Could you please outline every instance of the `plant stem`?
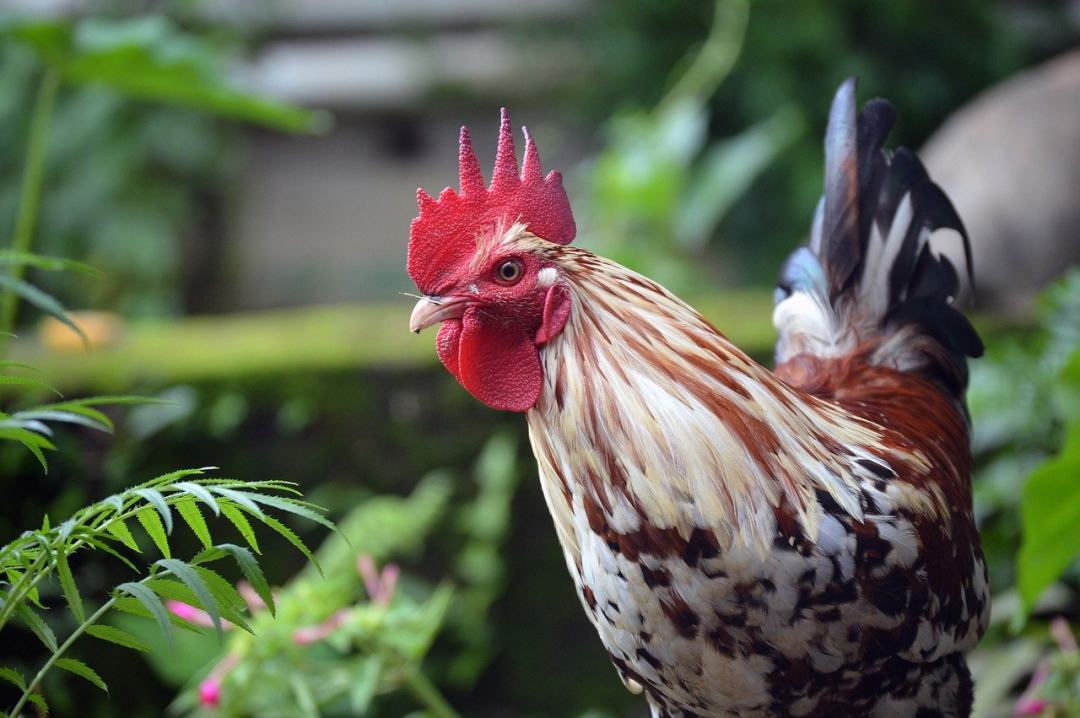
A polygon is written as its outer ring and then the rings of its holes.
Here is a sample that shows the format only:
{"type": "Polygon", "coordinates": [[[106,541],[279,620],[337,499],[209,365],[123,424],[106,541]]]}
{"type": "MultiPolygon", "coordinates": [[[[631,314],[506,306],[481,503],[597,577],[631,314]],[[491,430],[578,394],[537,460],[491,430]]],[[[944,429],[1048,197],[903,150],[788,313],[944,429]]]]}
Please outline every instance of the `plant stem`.
{"type": "Polygon", "coordinates": [[[664,107],[684,98],[692,98],[700,102],[706,101],[729,74],[741,52],[749,14],[749,4],[744,0],[716,0],[713,23],[708,36],[689,67],[660,103],[664,107]]]}
{"type": "Polygon", "coordinates": [[[47,573],[42,573],[40,565],[42,561],[48,562],[46,554],[41,554],[25,571],[19,580],[8,591],[3,604],[0,608],[0,631],[7,624],[17,607],[21,605],[26,596],[47,573]]]}
{"type": "MultiPolygon", "coordinates": [[[[60,79],[59,71],[48,66],[38,88],[31,119],[19,201],[11,249],[17,252],[30,252],[37,219],[44,176],[47,141],[60,79]]],[[[10,333],[13,328],[17,306],[17,297],[11,289],[5,289],[0,299],[0,332],[10,333]]],[[[14,264],[9,271],[13,277],[20,280],[25,270],[24,264],[14,264]]],[[[7,336],[0,333],[0,356],[6,344],[7,336]]]]}
{"type": "Polygon", "coordinates": [[[406,685],[417,699],[437,718],[462,718],[417,666],[416,670],[409,672],[405,680],[406,685]]]}
{"type": "Polygon", "coordinates": [[[75,629],[50,657],[37,673],[33,679],[28,685],[17,703],[9,714],[14,717],[19,716],[22,709],[45,675],[65,652],[80,636],[115,604],[117,597],[112,597],[75,629]]]}

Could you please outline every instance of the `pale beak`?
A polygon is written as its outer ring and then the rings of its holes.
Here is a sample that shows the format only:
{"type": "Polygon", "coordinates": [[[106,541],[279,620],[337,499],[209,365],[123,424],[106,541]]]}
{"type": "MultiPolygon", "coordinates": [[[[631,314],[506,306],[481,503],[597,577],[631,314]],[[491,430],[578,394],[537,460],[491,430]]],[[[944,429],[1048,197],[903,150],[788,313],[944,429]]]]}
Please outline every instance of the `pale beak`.
{"type": "Polygon", "coordinates": [[[452,296],[448,297],[430,296],[421,298],[414,307],[410,318],[409,327],[411,332],[418,333],[428,327],[449,319],[460,319],[469,305],[469,298],[452,296]]]}

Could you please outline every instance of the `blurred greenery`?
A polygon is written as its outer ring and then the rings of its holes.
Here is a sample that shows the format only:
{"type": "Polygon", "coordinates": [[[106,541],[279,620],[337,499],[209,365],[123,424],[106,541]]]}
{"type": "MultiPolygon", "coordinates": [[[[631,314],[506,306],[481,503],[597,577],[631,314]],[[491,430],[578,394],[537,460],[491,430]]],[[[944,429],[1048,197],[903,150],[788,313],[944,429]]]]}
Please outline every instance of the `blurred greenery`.
{"type": "MultiPolygon", "coordinates": [[[[73,21],[7,19],[0,27],[0,227],[16,224],[20,175],[44,78],[56,78],[55,105],[44,153],[44,192],[34,248],[46,254],[81,259],[103,271],[74,278],[27,264],[28,279],[68,307],[116,310],[109,332],[91,335],[92,353],[50,328],[12,342],[13,358],[42,367],[42,377],[67,393],[140,390],[171,402],[132,408],[111,443],[88,429],[57,433],[45,478],[32,453],[0,448],[0,489],[15,500],[0,504],[0,538],[14,536],[42,515],[65,516],[124,487],[132,473],[214,463],[300,482],[313,501],[328,506],[352,545],[298,522],[287,526],[320,551],[330,580],[317,579],[282,537],[258,537],[268,581],[279,586],[279,621],[255,612],[256,636],[231,633],[223,649],[213,638],[181,631],[171,652],[138,616],[115,623],[155,648],[145,664],[107,643],[94,654],[103,679],[125,682],[124,704],[110,703],[92,687],[45,677],[55,714],[158,716],[183,685],[175,710],[196,709],[200,686],[224,652],[240,659],[220,675],[220,704],[231,713],[309,711],[401,715],[425,702],[405,682],[418,665],[462,715],[642,715],[642,701],[623,690],[583,615],[552,532],[518,417],[490,412],[472,400],[435,362],[430,342],[406,334],[406,304],[295,309],[209,319],[176,315],[229,310],[231,238],[226,228],[246,139],[235,119],[283,130],[319,130],[325,117],[253,99],[226,82],[230,63],[256,46],[251,27],[194,21],[200,3],[115,2],[73,21]],[[371,600],[355,563],[361,554],[402,571],[389,606],[371,600]],[[342,623],[322,640],[299,647],[294,634],[339,615],[342,623]]],[[[742,347],[765,359],[773,342],[768,289],[781,259],[804,234],[822,185],[821,137],[830,96],[843,77],[859,75],[864,92],[887,94],[902,114],[893,141],[917,147],[961,103],[1014,72],[1076,43],[1080,35],[1064,1],[909,3],[673,0],[662,4],[609,0],[590,4],[582,18],[527,32],[575,33],[591,57],[589,70],[559,102],[600,128],[597,147],[570,182],[584,241],[681,291],[742,347]],[[718,284],[755,288],[717,294],[718,284]]],[[[980,716],[1011,715],[1017,696],[1044,701],[1041,715],[1077,715],[1076,658],[1055,619],[1077,620],[1075,415],[1080,282],[1073,278],[1049,293],[1032,327],[1015,328],[986,317],[989,358],[974,363],[970,398],[977,456],[976,507],[995,589],[994,626],[973,658],[980,716]]],[[[122,568],[86,564],[72,567],[79,585],[101,593],[131,576],[122,568]]],[[[0,645],[0,661],[29,654],[34,636],[14,633],[0,645]]],[[[195,534],[173,535],[177,553],[201,550],[195,534]]],[[[5,409],[25,409],[35,396],[4,396],[5,409]]],[[[60,586],[47,585],[41,600],[63,603],[60,586]]]]}
{"type": "MultiPolygon", "coordinates": [[[[798,122],[796,138],[775,148],[776,156],[719,223],[698,274],[729,285],[773,284],[780,261],[805,234],[821,190],[822,164],[821,141],[832,93],[847,76],[858,76],[865,96],[884,95],[899,108],[900,120],[889,142],[918,148],[951,112],[993,83],[1026,66],[1077,45],[1080,27],[1067,0],[1037,0],[1019,3],[966,0],[944,3],[928,0],[886,4],[857,0],[754,0],[737,62],[707,99],[707,143],[735,136],[783,111],[798,122]]],[[[662,3],[610,0],[595,4],[582,34],[596,71],[579,85],[575,98],[583,113],[602,122],[616,109],[639,112],[656,106],[677,85],[708,36],[715,4],[702,0],[672,0],[662,3]]]]}
{"type": "MultiPolygon", "coordinates": [[[[22,189],[17,185],[28,118],[26,111],[37,86],[62,89],[48,141],[48,158],[44,172],[50,188],[43,201],[43,228],[37,246],[42,252],[84,257],[92,264],[110,268],[104,285],[95,287],[99,303],[134,315],[172,313],[181,309],[185,279],[178,271],[209,271],[223,256],[204,240],[185,258],[181,237],[221,221],[203,212],[203,228],[194,224],[199,203],[228,193],[225,182],[236,161],[237,133],[207,118],[210,114],[293,132],[325,130],[328,116],[252,95],[223,81],[230,47],[182,31],[165,17],[152,16],[112,19],[90,17],[78,22],[0,18],[0,139],[4,183],[0,185],[0,226],[9,224],[22,189]]],[[[85,295],[86,285],[67,288],[73,297],[85,295]]],[[[196,277],[194,287],[206,281],[196,277]]]]}

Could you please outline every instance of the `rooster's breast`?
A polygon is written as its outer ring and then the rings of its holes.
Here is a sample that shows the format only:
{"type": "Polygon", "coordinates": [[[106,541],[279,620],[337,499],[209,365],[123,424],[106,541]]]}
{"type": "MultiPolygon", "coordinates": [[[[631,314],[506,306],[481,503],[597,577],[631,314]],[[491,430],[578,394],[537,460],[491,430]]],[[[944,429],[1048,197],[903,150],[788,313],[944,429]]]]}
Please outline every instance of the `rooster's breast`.
{"type": "Polygon", "coordinates": [[[779,523],[775,540],[767,551],[735,544],[722,548],[710,529],[699,528],[684,532],[639,524],[638,531],[613,530],[614,514],[590,497],[586,486],[571,487],[554,474],[542,478],[571,573],[589,617],[625,683],[644,687],[657,716],[722,716],[833,715],[857,709],[868,715],[905,715],[907,707],[950,702],[949,696],[963,690],[962,663],[956,664],[932,619],[934,596],[920,568],[911,524],[897,515],[874,515],[857,522],[842,512],[823,513],[814,542],[796,528],[787,532],[779,523]]]}

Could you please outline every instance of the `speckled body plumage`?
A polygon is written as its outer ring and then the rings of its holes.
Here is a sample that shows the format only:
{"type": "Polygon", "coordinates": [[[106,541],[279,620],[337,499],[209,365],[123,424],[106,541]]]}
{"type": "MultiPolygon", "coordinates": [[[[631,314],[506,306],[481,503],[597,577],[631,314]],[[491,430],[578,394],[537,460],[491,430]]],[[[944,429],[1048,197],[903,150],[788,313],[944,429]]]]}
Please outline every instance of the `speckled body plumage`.
{"type": "Polygon", "coordinates": [[[971,683],[958,653],[974,645],[988,620],[988,589],[977,541],[973,545],[966,465],[944,460],[953,444],[966,448],[966,424],[959,407],[923,380],[907,379],[912,396],[896,401],[895,371],[849,361],[831,402],[796,390],[749,360],[694,311],[645,278],[577,250],[558,249],[560,266],[574,291],[586,294],[574,306],[588,306],[545,351],[545,389],[528,420],[546,498],[583,605],[625,682],[645,689],[657,715],[688,716],[966,715],[971,683]],[[904,434],[872,420],[896,415],[897,402],[916,421],[936,415],[940,434],[904,434]],[[701,438],[728,449],[691,468],[686,457],[701,458],[701,438]],[[756,456],[742,441],[779,445],[756,456]],[[684,348],[681,352],[648,351],[653,341],[684,348]],[[620,321],[609,321],[595,308],[607,305],[620,321]],[[648,441],[662,435],[667,447],[648,441]]]}
{"type": "Polygon", "coordinates": [[[461,194],[447,188],[437,200],[421,192],[410,241],[409,272],[423,293],[409,324],[414,331],[442,322],[436,345],[441,361],[468,391],[493,408],[525,412],[544,495],[582,604],[628,689],[644,692],[655,716],[768,718],[785,716],[966,717],[971,711],[972,683],[962,655],[977,643],[989,620],[989,586],[971,508],[969,427],[962,399],[967,380],[966,358],[983,350],[974,329],[952,304],[959,291],[958,274],[930,245],[931,233],[948,229],[968,244],[961,221],[912,153],[882,149],[895,115],[890,104],[874,100],[856,115],[853,80],[834,98],[826,141],[825,191],[807,243],[782,268],[773,320],[778,329],[777,368],[770,372],[745,355],[693,309],[648,278],[570,245],[576,229],[557,172],[544,177],[531,139],[520,176],[505,112],[492,186],[485,188],[466,130],[461,131],[461,194]]]}

